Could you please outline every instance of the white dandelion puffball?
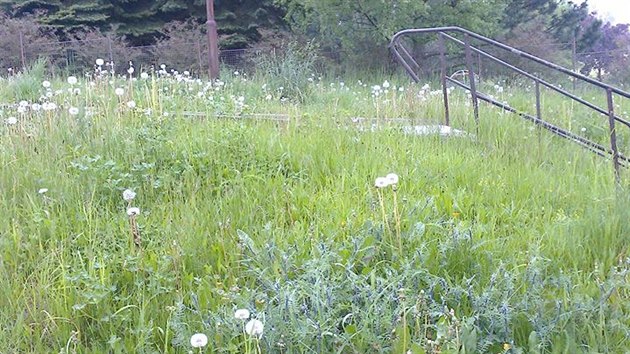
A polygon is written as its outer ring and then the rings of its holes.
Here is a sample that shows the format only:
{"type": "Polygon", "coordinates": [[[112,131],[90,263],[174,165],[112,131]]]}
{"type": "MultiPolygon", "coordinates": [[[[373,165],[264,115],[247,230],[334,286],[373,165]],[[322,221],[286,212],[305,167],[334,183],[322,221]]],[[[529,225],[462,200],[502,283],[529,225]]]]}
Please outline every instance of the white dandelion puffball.
{"type": "Polygon", "coordinates": [[[394,173],[390,173],[384,178],[386,178],[389,185],[394,185],[398,183],[399,179],[398,175],[394,173]]]}
{"type": "Polygon", "coordinates": [[[55,103],[51,102],[45,102],[42,106],[42,108],[46,111],[51,111],[57,109],[57,105],[55,103]]]}
{"type": "Polygon", "coordinates": [[[77,115],[79,113],[79,109],[75,107],[70,107],[68,110],[69,114],[75,116],[73,115],[77,115]]]}
{"type": "Polygon", "coordinates": [[[256,336],[258,337],[262,336],[264,328],[264,324],[260,321],[256,319],[251,319],[253,320],[248,321],[246,325],[245,326],[245,331],[248,335],[252,336],[256,336]]]}
{"type": "Polygon", "coordinates": [[[375,181],[375,187],[378,188],[384,188],[388,186],[389,185],[388,180],[387,178],[383,177],[377,177],[375,181]]]}
{"type": "Polygon", "coordinates": [[[239,309],[235,311],[234,316],[236,319],[243,320],[249,319],[250,315],[250,314],[249,310],[245,309],[239,309]]]}
{"type": "Polygon", "coordinates": [[[147,79],[149,78],[149,74],[145,72],[142,72],[140,76],[143,79],[147,79]]]}
{"type": "Polygon", "coordinates": [[[50,88],[51,84],[49,81],[46,80],[42,82],[42,86],[45,88],[50,88]]]}
{"type": "Polygon", "coordinates": [[[133,67],[129,67],[127,71],[130,75],[134,73],[135,69],[133,67]]]}
{"type": "Polygon", "coordinates": [[[131,100],[132,101],[128,101],[126,105],[127,105],[128,108],[135,108],[136,106],[136,105],[135,101],[131,100]]]}
{"type": "Polygon", "coordinates": [[[42,188],[38,190],[38,194],[46,194],[44,193],[48,192],[48,188],[42,188]]]}
{"type": "Polygon", "coordinates": [[[15,125],[18,121],[16,117],[10,117],[6,119],[5,122],[8,125],[15,125]]]}
{"type": "Polygon", "coordinates": [[[190,343],[192,347],[197,348],[201,348],[206,346],[208,342],[208,339],[206,335],[202,333],[197,333],[193,335],[192,335],[190,339],[190,343]]]}
{"type": "Polygon", "coordinates": [[[130,216],[135,216],[140,214],[140,209],[137,207],[131,207],[127,209],[127,215],[130,216]]]}
{"type": "Polygon", "coordinates": [[[100,58],[98,58],[98,60],[97,58],[95,62],[96,64],[96,65],[100,66],[104,65],[104,60],[100,58]]]}
{"type": "Polygon", "coordinates": [[[390,83],[386,80],[382,85],[382,87],[387,89],[388,88],[390,87],[390,83]]]}
{"type": "Polygon", "coordinates": [[[67,82],[71,85],[73,85],[77,83],[78,81],[78,79],[74,76],[70,76],[67,78],[67,82]]]}
{"type": "Polygon", "coordinates": [[[133,190],[129,189],[127,189],[123,191],[123,199],[128,202],[133,200],[136,196],[136,194],[133,190]]]}
{"type": "Polygon", "coordinates": [[[122,96],[124,93],[125,92],[124,89],[119,87],[115,89],[115,94],[118,96],[122,96]]]}

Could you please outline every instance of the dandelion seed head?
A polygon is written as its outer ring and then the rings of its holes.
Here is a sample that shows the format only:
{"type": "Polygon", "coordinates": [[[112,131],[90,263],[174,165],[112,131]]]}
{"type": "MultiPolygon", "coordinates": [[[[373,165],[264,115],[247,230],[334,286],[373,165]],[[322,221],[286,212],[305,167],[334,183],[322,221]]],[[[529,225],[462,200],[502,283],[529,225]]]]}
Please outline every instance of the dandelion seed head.
{"type": "Polygon", "coordinates": [[[394,173],[390,173],[384,178],[386,178],[389,185],[394,185],[398,183],[399,179],[398,175],[394,173]]]}
{"type": "Polygon", "coordinates": [[[147,79],[149,78],[149,74],[145,72],[142,72],[140,75],[141,78],[143,79],[147,79]]]}
{"type": "Polygon", "coordinates": [[[98,60],[97,58],[95,62],[96,64],[96,65],[100,66],[104,65],[104,60],[100,58],[98,58],[98,60]]]}
{"type": "Polygon", "coordinates": [[[45,88],[49,88],[51,87],[51,83],[47,80],[45,80],[42,82],[42,86],[45,88]]]}
{"type": "Polygon", "coordinates": [[[256,319],[252,319],[246,323],[245,327],[245,331],[248,335],[253,336],[259,337],[262,336],[264,328],[264,324],[260,321],[256,319]]]}
{"type": "Polygon", "coordinates": [[[136,194],[133,190],[129,189],[127,189],[123,191],[123,199],[128,202],[133,200],[136,196],[136,194]]]}
{"type": "Polygon", "coordinates": [[[387,178],[383,177],[377,177],[375,181],[375,187],[378,188],[384,188],[388,186],[389,185],[388,180],[387,178]]]}
{"type": "Polygon", "coordinates": [[[47,111],[51,111],[57,109],[57,105],[53,102],[45,102],[42,106],[43,110],[47,111]]]}
{"type": "Polygon", "coordinates": [[[79,113],[79,109],[76,107],[70,107],[68,110],[69,114],[75,116],[73,115],[77,115],[79,113]]]}
{"type": "Polygon", "coordinates": [[[71,85],[73,85],[77,83],[78,81],[77,77],[73,76],[69,76],[67,79],[67,82],[71,85]]]}
{"type": "Polygon", "coordinates": [[[136,107],[136,105],[135,101],[131,100],[132,101],[128,101],[126,105],[127,105],[127,107],[132,109],[136,107]]]}
{"type": "Polygon", "coordinates": [[[115,93],[117,96],[121,96],[124,95],[125,90],[123,88],[119,87],[115,89],[115,93]]]}
{"type": "Polygon", "coordinates": [[[18,121],[16,117],[7,117],[9,118],[5,119],[5,123],[8,125],[15,125],[17,122],[18,121]]]}
{"type": "Polygon", "coordinates": [[[239,309],[235,311],[234,316],[236,319],[243,320],[249,319],[250,315],[250,313],[248,309],[239,309]]]}
{"type": "Polygon", "coordinates": [[[140,209],[137,207],[131,207],[127,209],[127,215],[130,216],[135,216],[140,214],[140,209]]]}
{"type": "Polygon", "coordinates": [[[208,339],[206,335],[202,333],[197,333],[193,335],[192,335],[190,339],[190,343],[192,347],[197,348],[201,348],[206,346],[208,342],[208,339]]]}

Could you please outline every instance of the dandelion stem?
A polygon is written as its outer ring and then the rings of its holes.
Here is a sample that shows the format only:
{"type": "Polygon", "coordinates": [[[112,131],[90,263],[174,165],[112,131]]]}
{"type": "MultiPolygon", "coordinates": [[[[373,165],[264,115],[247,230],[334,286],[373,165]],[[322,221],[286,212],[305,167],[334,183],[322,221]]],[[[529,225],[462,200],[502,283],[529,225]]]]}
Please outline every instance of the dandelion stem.
{"type": "Polygon", "coordinates": [[[395,187],[394,185],[393,192],[393,198],[394,210],[395,224],[396,234],[398,245],[399,251],[399,255],[402,255],[402,250],[401,229],[401,225],[400,216],[398,212],[397,195],[396,185],[395,187]]]}
{"type": "Polygon", "coordinates": [[[391,234],[391,230],[388,223],[386,214],[383,195],[381,189],[377,189],[377,191],[381,208],[382,218],[383,218],[384,232],[389,234],[390,241],[390,245],[391,247],[393,242],[391,234]]]}

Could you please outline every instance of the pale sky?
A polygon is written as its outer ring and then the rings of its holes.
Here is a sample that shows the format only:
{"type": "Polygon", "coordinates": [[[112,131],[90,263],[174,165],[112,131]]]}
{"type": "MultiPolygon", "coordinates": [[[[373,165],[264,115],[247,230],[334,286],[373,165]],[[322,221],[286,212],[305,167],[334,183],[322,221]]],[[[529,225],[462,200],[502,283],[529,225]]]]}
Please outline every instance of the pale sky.
{"type": "Polygon", "coordinates": [[[597,12],[602,20],[609,21],[615,23],[630,23],[630,2],[627,0],[588,0],[589,8],[597,12]]]}

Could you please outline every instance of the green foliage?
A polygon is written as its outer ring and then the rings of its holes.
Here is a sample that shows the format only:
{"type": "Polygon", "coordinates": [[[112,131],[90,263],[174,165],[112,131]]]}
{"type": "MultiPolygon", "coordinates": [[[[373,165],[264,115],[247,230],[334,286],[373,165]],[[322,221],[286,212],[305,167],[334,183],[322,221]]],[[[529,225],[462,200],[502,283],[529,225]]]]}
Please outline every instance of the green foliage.
{"type": "MultiPolygon", "coordinates": [[[[388,78],[388,82],[307,80],[307,96],[299,104],[263,90],[274,78],[232,75],[211,83],[178,74],[156,71],[135,81],[124,77],[91,75],[71,87],[64,78],[51,79],[51,89],[33,85],[30,100],[56,102],[58,110],[21,109],[12,90],[0,90],[0,165],[0,257],[0,346],[21,352],[189,352],[191,335],[199,331],[209,336],[208,352],[326,352],[359,353],[405,351],[416,353],[549,353],[626,352],[630,301],[628,246],[628,172],[624,169],[620,186],[615,186],[610,162],[536,129],[518,118],[482,104],[479,132],[458,137],[406,135],[404,125],[429,124],[427,117],[440,117],[442,100],[430,90],[388,78]],[[261,338],[249,338],[233,310],[245,307],[266,326],[261,338]],[[401,177],[396,188],[374,189],[375,177],[393,171],[401,177]],[[133,201],[124,201],[121,192],[129,187],[138,193],[133,201]],[[129,205],[142,209],[132,220],[126,212],[129,205]],[[135,226],[142,240],[140,249],[131,239],[135,226]],[[80,107],[80,114],[70,115],[68,107],[80,107]],[[283,117],[290,114],[286,121],[264,119],[283,117]],[[114,88],[125,88],[119,97],[114,88]],[[372,86],[381,85],[378,96],[372,86]]],[[[606,121],[543,91],[544,115],[552,123],[567,126],[594,139],[606,139],[606,121]]],[[[453,91],[450,97],[453,126],[472,133],[476,129],[465,92],[453,91]]],[[[531,87],[505,87],[505,91],[493,93],[516,108],[531,108],[531,87]]],[[[628,132],[619,128],[620,142],[628,141],[628,132]]],[[[495,86],[483,81],[479,87],[485,91],[495,86]]],[[[628,102],[619,101],[621,111],[629,109],[628,102]]],[[[32,85],[43,78],[33,72],[32,85]]]]}
{"type": "Polygon", "coordinates": [[[324,46],[336,51],[342,50],[345,56],[355,59],[354,62],[363,65],[382,66],[387,54],[385,48],[394,33],[405,28],[457,25],[488,35],[493,35],[499,28],[497,23],[488,20],[501,17],[504,1],[495,0],[489,1],[426,2],[401,0],[393,1],[370,0],[366,1],[350,1],[286,0],[281,2],[287,7],[287,19],[294,29],[309,36],[315,36],[324,46]]]}
{"type": "MultiPolygon", "coordinates": [[[[134,44],[150,44],[159,38],[161,29],[169,22],[192,20],[202,23],[206,22],[206,2],[202,0],[191,1],[181,0],[131,0],[109,1],[97,0],[81,1],[37,0],[0,0],[0,8],[16,16],[43,11],[38,17],[41,23],[57,28],[60,34],[70,34],[87,29],[98,29],[105,32],[112,31],[118,36],[124,36],[134,44]]],[[[260,29],[265,28],[274,28],[282,26],[283,11],[270,0],[259,1],[255,0],[223,1],[215,0],[215,15],[221,40],[221,48],[242,48],[261,39],[260,29]]]]}
{"type": "Polygon", "coordinates": [[[33,101],[38,100],[40,96],[41,84],[46,73],[46,69],[47,62],[44,60],[39,60],[24,71],[20,72],[13,76],[8,80],[7,84],[0,87],[0,96],[5,97],[6,100],[17,102],[22,100],[33,101]]]}
{"type": "Polygon", "coordinates": [[[295,42],[291,42],[278,49],[256,55],[253,58],[258,78],[267,82],[265,88],[270,94],[301,101],[310,96],[312,85],[310,84],[313,80],[316,73],[315,66],[318,60],[317,47],[312,41],[305,44],[295,42]]]}

